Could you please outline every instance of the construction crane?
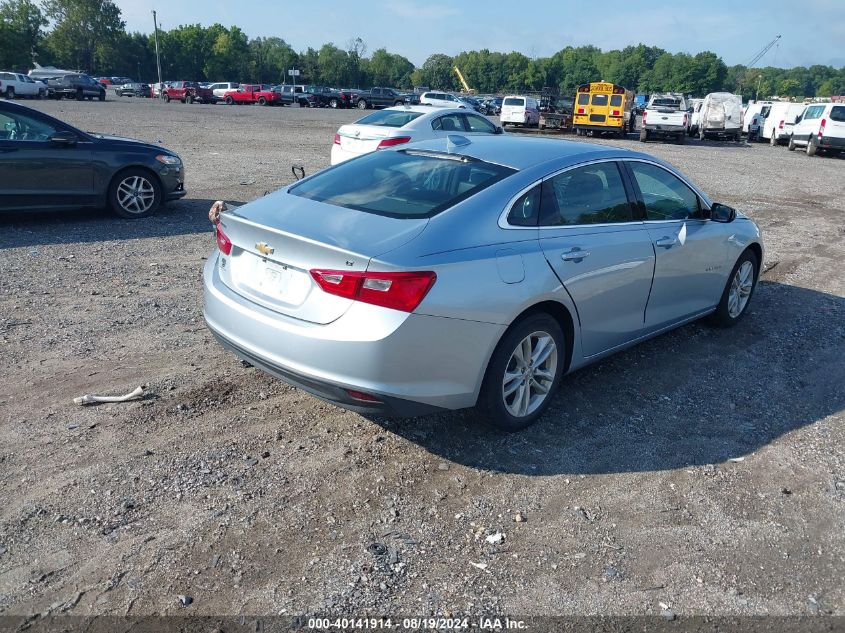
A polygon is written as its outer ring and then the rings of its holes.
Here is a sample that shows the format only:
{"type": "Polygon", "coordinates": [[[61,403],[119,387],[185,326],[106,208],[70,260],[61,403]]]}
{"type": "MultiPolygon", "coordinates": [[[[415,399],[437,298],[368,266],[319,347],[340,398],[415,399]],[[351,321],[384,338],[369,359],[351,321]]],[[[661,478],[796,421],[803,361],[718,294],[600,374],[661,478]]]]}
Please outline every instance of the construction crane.
{"type": "Polygon", "coordinates": [[[770,42],[751,59],[746,65],[749,69],[753,67],[770,49],[778,43],[782,36],[778,35],[770,42]]]}
{"type": "Polygon", "coordinates": [[[456,74],[462,86],[464,91],[468,93],[475,93],[469,86],[464,76],[458,67],[455,65],[453,69],[456,74]]]}
{"type": "MultiPolygon", "coordinates": [[[[741,77],[743,77],[738,84],[738,91],[741,95],[744,81],[747,75],[748,71],[752,69],[769,51],[773,47],[778,43],[782,36],[778,35],[762,49],[746,64],[746,70],[741,77]]],[[[759,91],[759,78],[758,76],[758,93],[759,91]]],[[[758,96],[755,92],[755,101],[758,96]]]]}

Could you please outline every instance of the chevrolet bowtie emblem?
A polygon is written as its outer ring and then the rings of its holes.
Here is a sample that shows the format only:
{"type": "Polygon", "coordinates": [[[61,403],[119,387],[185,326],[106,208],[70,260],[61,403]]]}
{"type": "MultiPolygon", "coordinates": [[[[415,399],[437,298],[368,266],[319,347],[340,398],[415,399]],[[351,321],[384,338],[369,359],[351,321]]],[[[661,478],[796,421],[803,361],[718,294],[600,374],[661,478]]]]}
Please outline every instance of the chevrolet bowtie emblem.
{"type": "Polygon", "coordinates": [[[263,242],[258,242],[255,246],[258,251],[265,256],[273,254],[275,249],[267,244],[263,242]]]}

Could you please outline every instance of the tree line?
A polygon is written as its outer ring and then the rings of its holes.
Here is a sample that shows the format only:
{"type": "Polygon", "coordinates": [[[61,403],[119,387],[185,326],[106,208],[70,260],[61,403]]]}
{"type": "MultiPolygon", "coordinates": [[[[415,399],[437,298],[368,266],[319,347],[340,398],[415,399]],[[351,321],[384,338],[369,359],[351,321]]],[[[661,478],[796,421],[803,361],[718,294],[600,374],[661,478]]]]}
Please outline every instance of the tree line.
{"type": "MultiPolygon", "coordinates": [[[[710,92],[723,90],[742,94],[745,99],[773,96],[822,97],[845,94],[845,69],[821,65],[791,68],[727,66],[717,54],[707,51],[696,54],[674,53],[642,44],[608,52],[592,46],[566,47],[549,57],[531,58],[519,52],[503,53],[485,49],[462,52],[455,57],[435,52],[418,68],[406,58],[380,47],[368,55],[367,45],[359,38],[352,38],[341,46],[331,43],[297,52],[282,37],[248,37],[239,27],[207,26],[183,25],[158,33],[162,73],[165,80],[230,81],[278,84],[290,80],[287,71],[295,67],[301,72],[296,82],[345,87],[391,86],[401,88],[424,86],[441,90],[461,90],[454,68],[458,65],[471,88],[481,93],[537,91],[549,86],[563,95],[573,94],[579,84],[600,80],[610,81],[640,93],[671,91],[702,96],[710,92]]],[[[95,76],[131,76],[147,82],[157,81],[154,34],[127,31],[119,7],[109,0],[0,0],[0,68],[26,72],[36,60],[41,64],[83,70],[95,76]]]]}

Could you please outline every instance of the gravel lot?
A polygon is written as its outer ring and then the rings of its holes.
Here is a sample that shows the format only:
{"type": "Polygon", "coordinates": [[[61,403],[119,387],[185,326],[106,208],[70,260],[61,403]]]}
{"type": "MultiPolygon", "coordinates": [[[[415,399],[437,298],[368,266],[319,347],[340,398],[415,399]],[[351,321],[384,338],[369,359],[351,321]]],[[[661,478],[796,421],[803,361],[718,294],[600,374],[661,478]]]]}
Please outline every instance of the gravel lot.
{"type": "Polygon", "coordinates": [[[126,100],[101,103],[35,102],[31,105],[85,129],[158,141],[179,152],[186,161],[188,197],[147,220],[127,221],[99,211],[0,218],[0,616],[39,613],[140,615],[314,614],[659,614],[667,609],[679,615],[845,615],[845,295],[844,160],[758,145],[692,141],[686,145],[586,139],[650,152],[681,167],[713,197],[748,212],[762,226],[767,246],[765,273],[746,319],[733,331],[687,326],[565,378],[549,415],[528,431],[506,437],[481,428],[465,412],[410,420],[369,419],[333,407],[242,365],[217,345],[202,323],[201,267],[215,244],[205,213],[214,199],[245,202],[292,181],[290,165],[303,164],[308,174],[327,165],[333,131],[360,115],[355,111],[185,105],[126,100]],[[124,393],[145,384],[150,395],[141,402],[81,408],[71,398],[90,392],[124,393]]]}

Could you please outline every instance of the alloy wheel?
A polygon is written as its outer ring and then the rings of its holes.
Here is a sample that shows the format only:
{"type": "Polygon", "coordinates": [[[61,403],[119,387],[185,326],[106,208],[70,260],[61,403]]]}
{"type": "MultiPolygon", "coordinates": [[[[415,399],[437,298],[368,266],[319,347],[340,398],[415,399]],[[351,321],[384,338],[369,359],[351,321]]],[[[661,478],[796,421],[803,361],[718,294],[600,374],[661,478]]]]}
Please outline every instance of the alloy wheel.
{"type": "Polygon", "coordinates": [[[117,200],[120,205],[126,212],[134,214],[141,214],[149,211],[155,202],[155,190],[152,183],[144,177],[132,175],[121,181],[117,188],[117,200]]]}
{"type": "Polygon", "coordinates": [[[502,396],[507,411],[513,416],[519,418],[526,417],[541,407],[548,397],[557,372],[558,353],[554,338],[549,333],[542,331],[535,331],[524,338],[513,351],[506,367],[502,382],[502,396]]]}
{"type": "Polygon", "coordinates": [[[750,261],[745,261],[737,270],[732,281],[728,298],[728,312],[731,318],[736,318],[740,316],[744,310],[749,300],[753,288],[754,278],[753,280],[754,266],[750,261]]]}

